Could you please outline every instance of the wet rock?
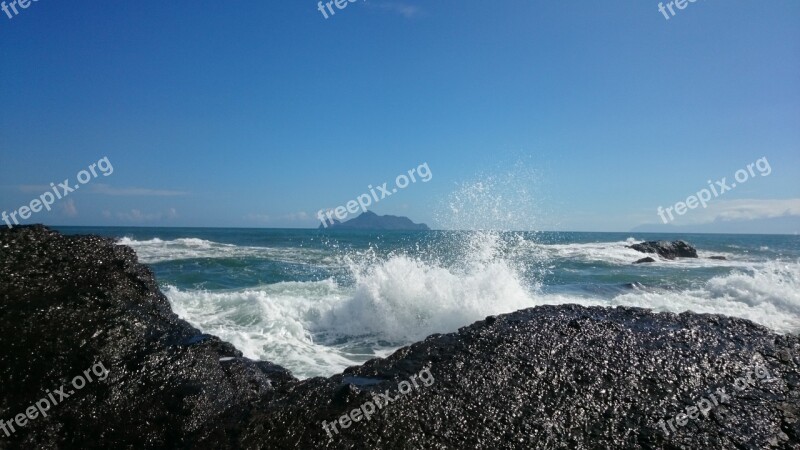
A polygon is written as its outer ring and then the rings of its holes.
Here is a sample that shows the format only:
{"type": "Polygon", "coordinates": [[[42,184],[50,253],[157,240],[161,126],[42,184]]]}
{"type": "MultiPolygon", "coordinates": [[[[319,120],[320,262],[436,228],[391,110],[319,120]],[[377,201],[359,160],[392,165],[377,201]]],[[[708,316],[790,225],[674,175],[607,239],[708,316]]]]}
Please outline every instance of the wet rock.
{"type": "Polygon", "coordinates": [[[71,380],[100,361],[109,372],[107,379],[94,381],[50,409],[46,417],[38,416],[9,436],[0,430],[0,448],[55,448],[78,447],[107,448],[180,448],[195,442],[227,442],[231,434],[225,424],[241,423],[249,413],[249,404],[269,398],[275,389],[295,380],[287,370],[270,363],[250,361],[230,344],[198,331],[172,313],[167,299],[159,291],[150,269],[138,263],[134,250],[97,236],[66,237],[40,226],[0,230],[0,348],[0,420],[11,419],[61,385],[71,386],[71,380]]]}
{"type": "Polygon", "coordinates": [[[628,247],[643,253],[655,253],[662,257],[670,260],[681,257],[694,258],[698,257],[696,249],[690,244],[682,240],[675,241],[648,241],[628,246],[628,247]]]}
{"type": "Polygon", "coordinates": [[[642,258],[634,262],[634,264],[651,263],[656,262],[656,260],[654,258],[650,257],[644,257],[646,258],[642,258]]]}

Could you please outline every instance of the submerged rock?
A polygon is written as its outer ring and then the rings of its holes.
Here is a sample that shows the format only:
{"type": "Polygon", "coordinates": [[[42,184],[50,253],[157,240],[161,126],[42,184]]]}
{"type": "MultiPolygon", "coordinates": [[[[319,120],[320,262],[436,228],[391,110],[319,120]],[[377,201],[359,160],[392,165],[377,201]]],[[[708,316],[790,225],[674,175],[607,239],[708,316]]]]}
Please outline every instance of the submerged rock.
{"type": "Polygon", "coordinates": [[[655,253],[664,258],[672,260],[679,257],[694,258],[698,257],[696,249],[690,244],[682,240],[675,241],[648,241],[628,246],[628,247],[643,253],[655,253]]]}
{"type": "Polygon", "coordinates": [[[275,364],[247,360],[231,345],[204,334],[174,316],[148,268],[137,263],[133,250],[100,237],[66,237],[40,226],[0,230],[0,386],[0,420],[11,420],[51,390],[65,384],[98,361],[110,372],[105,380],[96,380],[6,437],[0,430],[0,448],[146,448],[375,449],[686,448],[709,449],[750,448],[800,448],[800,338],[795,335],[779,335],[749,321],[715,315],[655,313],[639,308],[588,308],[575,305],[544,306],[487,318],[449,334],[438,334],[401,349],[386,359],[375,359],[331,377],[299,380],[275,364]],[[687,408],[712,395],[720,401],[702,415],[686,418],[687,408]],[[741,391],[736,383],[759,368],[770,377],[751,376],[741,391]]]}
{"type": "Polygon", "coordinates": [[[634,264],[648,263],[652,263],[657,261],[654,258],[650,257],[644,257],[646,258],[642,258],[634,262],[634,264]]]}

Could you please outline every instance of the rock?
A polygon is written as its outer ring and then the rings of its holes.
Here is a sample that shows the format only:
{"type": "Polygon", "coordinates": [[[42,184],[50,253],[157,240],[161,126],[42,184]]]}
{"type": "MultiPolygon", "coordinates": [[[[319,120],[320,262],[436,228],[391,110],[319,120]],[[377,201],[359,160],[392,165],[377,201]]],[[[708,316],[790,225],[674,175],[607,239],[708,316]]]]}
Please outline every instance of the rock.
{"type": "Polygon", "coordinates": [[[634,264],[648,263],[652,263],[657,261],[654,258],[650,257],[644,257],[646,258],[642,258],[634,262],[634,264]]]}
{"type": "Polygon", "coordinates": [[[110,372],[107,379],[90,383],[8,437],[0,433],[0,448],[84,448],[358,449],[455,448],[488,449],[571,448],[694,448],[699,449],[766,448],[771,440],[786,449],[800,447],[800,421],[796,420],[800,390],[800,336],[780,335],[746,320],[715,315],[656,313],[643,309],[622,307],[543,306],[491,317],[447,334],[438,334],[332,377],[298,380],[274,363],[249,361],[231,345],[196,330],[173,314],[148,268],[137,263],[133,250],[99,237],[66,237],[39,226],[0,230],[0,419],[8,420],[100,360],[110,372]],[[721,387],[729,397],[706,418],[700,416],[666,435],[657,421],[671,419],[721,387]],[[329,434],[321,427],[373,400],[379,393],[395,398],[371,415],[329,434]],[[753,370],[756,363],[767,369],[771,379],[738,392],[733,381],[753,370]],[[433,382],[400,396],[398,383],[429,369],[433,382]]]}
{"type": "Polygon", "coordinates": [[[66,237],[40,226],[0,230],[0,380],[0,420],[14,417],[61,385],[71,386],[70,381],[99,362],[110,372],[104,381],[96,380],[50,409],[46,417],[37,417],[8,437],[0,430],[0,448],[60,448],[69,447],[118,448],[179,448],[191,442],[226,442],[231,431],[225,426],[240,423],[248,416],[249,405],[268,400],[277,388],[296,381],[287,370],[270,363],[250,361],[230,344],[198,331],[173,313],[165,296],[159,291],[151,271],[138,263],[134,250],[97,236],[66,237]],[[234,358],[223,363],[220,358],[234,358]]]}
{"type": "Polygon", "coordinates": [[[645,253],[655,253],[664,258],[672,260],[678,257],[696,258],[698,257],[696,249],[690,244],[682,240],[678,240],[673,242],[665,241],[649,241],[631,245],[627,247],[645,253]]]}
{"type": "Polygon", "coordinates": [[[376,230],[415,231],[428,231],[431,229],[425,224],[416,224],[406,217],[389,215],[380,216],[370,211],[366,211],[358,216],[344,222],[334,220],[332,224],[328,222],[324,225],[320,225],[318,229],[351,230],[376,230]]]}
{"type": "Polygon", "coordinates": [[[718,260],[726,260],[728,259],[724,256],[710,256],[709,259],[718,260]]]}

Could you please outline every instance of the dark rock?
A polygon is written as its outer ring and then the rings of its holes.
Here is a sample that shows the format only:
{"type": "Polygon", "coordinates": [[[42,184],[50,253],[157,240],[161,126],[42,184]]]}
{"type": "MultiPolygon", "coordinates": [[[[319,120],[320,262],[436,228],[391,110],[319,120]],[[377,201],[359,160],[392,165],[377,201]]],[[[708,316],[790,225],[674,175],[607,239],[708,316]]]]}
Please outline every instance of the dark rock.
{"type": "Polygon", "coordinates": [[[0,230],[0,420],[12,419],[51,391],[66,384],[98,362],[110,372],[104,381],[96,380],[50,409],[47,417],[37,417],[8,437],[0,430],[0,448],[54,448],[77,447],[108,448],[180,448],[199,442],[228,442],[232,433],[226,425],[241,422],[248,416],[251,403],[269,399],[276,389],[296,380],[286,370],[271,363],[250,361],[230,344],[200,332],[173,314],[166,298],[160,293],[150,270],[139,263],[132,249],[97,236],[66,237],[40,226],[0,230]],[[222,358],[235,358],[222,364],[222,358]]]}
{"type": "Polygon", "coordinates": [[[111,373],[105,381],[95,381],[6,438],[0,431],[1,448],[122,448],[369,449],[690,448],[703,449],[764,448],[771,444],[787,449],[800,447],[799,390],[800,337],[779,335],[749,321],[716,315],[654,313],[640,308],[588,308],[575,305],[544,306],[491,317],[450,334],[436,335],[333,377],[298,380],[274,363],[249,361],[229,344],[201,333],[176,317],[145,266],[139,265],[132,250],[98,237],[65,237],[39,226],[0,230],[0,387],[0,419],[8,420],[100,360],[111,373]],[[721,387],[730,397],[709,413],[666,435],[657,422],[673,418],[721,387]],[[330,438],[321,427],[369,401],[380,392],[398,399],[330,438]],[[758,364],[766,368],[772,378],[738,392],[733,383],[758,364]],[[398,383],[428,368],[435,382],[399,396],[398,383]]]}
{"type": "Polygon", "coordinates": [[[710,256],[709,259],[718,260],[726,260],[728,259],[724,256],[710,256]]]}
{"type": "Polygon", "coordinates": [[[645,253],[655,253],[664,258],[672,260],[678,257],[696,258],[698,257],[696,249],[690,244],[682,240],[676,241],[649,241],[631,245],[627,247],[645,253]]]}
{"type": "Polygon", "coordinates": [[[654,258],[650,257],[644,257],[646,258],[642,258],[634,262],[634,264],[648,263],[652,263],[657,261],[654,258]]]}

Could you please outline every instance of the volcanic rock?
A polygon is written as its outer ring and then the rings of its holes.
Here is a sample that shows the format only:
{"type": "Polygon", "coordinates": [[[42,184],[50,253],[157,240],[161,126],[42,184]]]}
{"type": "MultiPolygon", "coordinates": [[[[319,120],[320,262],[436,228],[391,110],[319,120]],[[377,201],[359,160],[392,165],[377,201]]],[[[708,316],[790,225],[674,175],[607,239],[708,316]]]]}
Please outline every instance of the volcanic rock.
{"type": "Polygon", "coordinates": [[[655,253],[664,258],[672,260],[679,257],[694,258],[698,257],[696,249],[690,244],[682,240],[672,241],[648,241],[628,246],[628,247],[643,253],[655,253]]]}

